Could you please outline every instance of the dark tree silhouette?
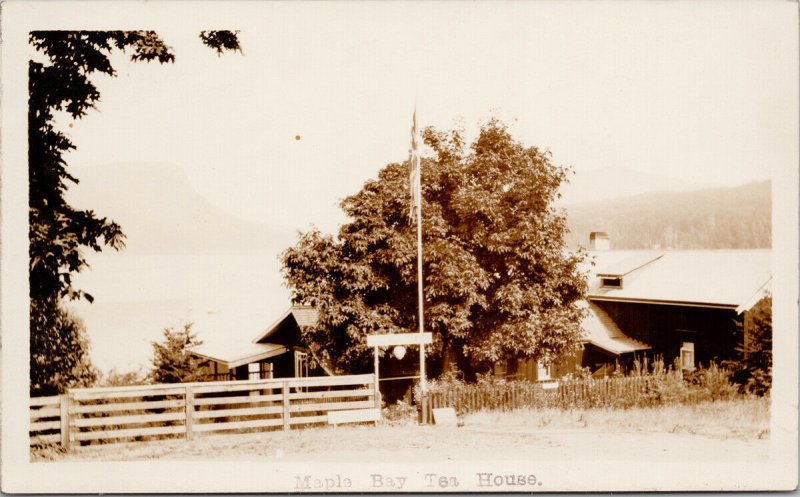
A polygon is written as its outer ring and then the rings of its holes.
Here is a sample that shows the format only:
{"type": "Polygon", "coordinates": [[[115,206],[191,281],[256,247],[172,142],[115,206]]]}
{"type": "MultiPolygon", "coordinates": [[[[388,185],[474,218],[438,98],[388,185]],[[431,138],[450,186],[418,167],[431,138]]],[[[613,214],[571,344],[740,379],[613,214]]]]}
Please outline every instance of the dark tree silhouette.
{"type": "MultiPolygon", "coordinates": [[[[108,56],[114,51],[119,50],[129,54],[132,61],[170,63],[176,59],[171,49],[154,31],[34,31],[29,34],[30,44],[43,56],[29,62],[29,102],[28,123],[30,299],[31,331],[31,393],[46,394],[61,391],[78,379],[65,365],[63,370],[42,369],[44,363],[65,364],[88,362],[86,341],[82,339],[83,347],[58,347],[47,344],[70,342],[66,340],[51,341],[53,337],[70,332],[65,329],[50,329],[61,321],[61,298],[93,300],[91,295],[73,287],[70,276],[87,266],[83,250],[100,251],[105,245],[117,250],[124,248],[124,234],[118,224],[89,210],[75,209],[66,202],[65,194],[70,185],[79,183],[71,173],[64,155],[76,147],[68,137],[56,129],[54,113],[62,111],[79,120],[100,101],[100,93],[89,77],[95,73],[116,76],[108,56]],[[74,354],[74,360],[62,361],[61,355],[74,354]]],[[[204,31],[200,36],[203,43],[221,53],[225,50],[240,50],[237,34],[229,31],[204,31]]]]}

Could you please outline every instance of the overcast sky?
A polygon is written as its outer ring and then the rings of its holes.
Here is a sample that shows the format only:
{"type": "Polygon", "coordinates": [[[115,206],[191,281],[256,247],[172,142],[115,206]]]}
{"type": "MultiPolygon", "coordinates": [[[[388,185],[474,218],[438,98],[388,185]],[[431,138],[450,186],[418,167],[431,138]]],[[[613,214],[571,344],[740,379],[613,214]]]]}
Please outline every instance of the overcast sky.
{"type": "Polygon", "coordinates": [[[788,23],[778,24],[773,11],[754,4],[576,3],[565,6],[533,2],[517,4],[265,4],[261,18],[244,20],[240,28],[244,55],[230,54],[219,57],[199,43],[196,27],[160,32],[176,52],[176,63],[166,66],[117,60],[118,78],[98,80],[102,98],[99,108],[69,130],[79,149],[70,159],[71,164],[105,164],[119,160],[176,164],[183,168],[194,187],[216,205],[242,218],[297,226],[312,222],[327,227],[335,226],[334,206],[338,199],[355,191],[385,163],[405,159],[409,145],[408,130],[416,98],[421,126],[450,127],[461,121],[473,132],[478,122],[495,113],[513,123],[515,136],[528,144],[551,149],[556,162],[573,166],[577,172],[609,166],[629,168],[706,184],[732,185],[769,176],[772,168],[795,158],[786,141],[797,140],[791,131],[797,108],[785,104],[796,92],[788,23]]]}
{"type": "MultiPolygon", "coordinates": [[[[95,78],[102,96],[98,109],[79,121],[60,120],[79,148],[67,158],[91,184],[92,170],[116,163],[175,166],[192,189],[216,208],[240,219],[296,231],[314,225],[331,232],[344,220],[336,204],[387,163],[407,158],[411,117],[416,102],[420,125],[448,128],[461,123],[473,134],[478,123],[495,114],[510,124],[515,137],[526,144],[551,149],[555,163],[573,166],[577,173],[605,167],[619,167],[706,185],[732,185],[770,177],[774,170],[796,167],[797,75],[796,18],[758,4],[718,2],[526,3],[264,3],[249,6],[257,15],[243,16],[239,24],[221,27],[239,29],[244,53],[218,56],[197,40],[198,26],[158,29],[177,56],[174,65],[130,63],[122,56],[113,58],[118,78],[95,78]]],[[[136,292],[153,294],[144,286],[122,289],[120,272],[137,273],[130,265],[99,263],[82,281],[90,285],[102,280],[98,306],[81,305],[101,366],[120,364],[119,326],[104,322],[102,299],[133,302],[136,292]]],[[[276,309],[287,306],[276,264],[268,262],[269,292],[253,297],[276,309]]],[[[175,291],[185,308],[189,299],[212,301],[219,298],[213,287],[197,290],[204,278],[201,269],[195,268],[193,283],[175,291]]],[[[152,289],[169,285],[170,273],[150,264],[147,279],[152,289]]],[[[78,204],[98,194],[75,186],[70,194],[78,204]]],[[[112,195],[123,202],[130,191],[120,184],[112,195]]],[[[153,337],[160,325],[148,322],[146,336],[153,337]]],[[[234,274],[223,267],[212,267],[213,275],[234,274]]],[[[124,364],[142,362],[141,353],[124,364]]]]}

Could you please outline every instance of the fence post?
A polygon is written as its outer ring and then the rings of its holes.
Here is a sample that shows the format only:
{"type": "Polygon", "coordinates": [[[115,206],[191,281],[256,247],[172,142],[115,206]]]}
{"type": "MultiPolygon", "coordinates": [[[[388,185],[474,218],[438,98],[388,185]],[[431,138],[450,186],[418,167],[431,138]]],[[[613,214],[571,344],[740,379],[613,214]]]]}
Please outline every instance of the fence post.
{"type": "Polygon", "coordinates": [[[190,441],[193,437],[193,424],[194,402],[194,398],[193,391],[191,386],[185,386],[185,438],[190,441]]]}
{"type": "Polygon", "coordinates": [[[60,408],[60,430],[61,444],[64,449],[68,451],[71,449],[70,436],[71,429],[70,412],[70,399],[69,394],[63,394],[59,396],[60,408]]]}
{"type": "Polygon", "coordinates": [[[283,428],[284,431],[288,431],[290,428],[290,413],[289,408],[290,404],[289,393],[289,388],[288,384],[285,380],[282,386],[282,402],[283,408],[282,412],[283,428]]]}

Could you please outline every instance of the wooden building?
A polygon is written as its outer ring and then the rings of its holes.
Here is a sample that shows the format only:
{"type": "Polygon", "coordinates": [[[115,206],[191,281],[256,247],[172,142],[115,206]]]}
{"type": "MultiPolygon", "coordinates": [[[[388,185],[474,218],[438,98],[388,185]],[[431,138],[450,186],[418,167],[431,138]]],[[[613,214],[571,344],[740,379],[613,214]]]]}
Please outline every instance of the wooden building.
{"type": "Polygon", "coordinates": [[[547,367],[533,361],[519,361],[499,373],[536,380],[549,379],[573,372],[577,367],[588,368],[598,375],[607,374],[619,366],[629,370],[635,358],[660,357],[668,365],[678,363],[682,369],[688,370],[733,358],[746,330],[747,312],[770,290],[771,274],[771,251],[767,249],[749,250],[721,250],[631,251],[609,250],[607,244],[589,252],[594,264],[590,270],[587,317],[582,324],[584,335],[583,348],[573,356],[547,367]]]}
{"type": "Polygon", "coordinates": [[[295,377],[305,377],[310,375],[308,349],[301,344],[301,328],[315,326],[318,315],[317,310],[311,307],[301,306],[292,306],[281,317],[250,341],[225,340],[201,345],[192,349],[192,354],[208,361],[204,371],[206,380],[238,380],[295,377]]]}

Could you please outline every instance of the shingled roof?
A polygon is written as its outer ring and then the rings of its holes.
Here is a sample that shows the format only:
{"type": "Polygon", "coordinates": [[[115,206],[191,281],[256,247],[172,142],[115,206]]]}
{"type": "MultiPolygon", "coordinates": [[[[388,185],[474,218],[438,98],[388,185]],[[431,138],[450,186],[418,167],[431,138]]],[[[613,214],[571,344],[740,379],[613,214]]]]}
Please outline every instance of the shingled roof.
{"type": "Polygon", "coordinates": [[[769,288],[771,277],[771,251],[767,249],[750,250],[623,251],[598,251],[592,253],[595,263],[588,298],[595,301],[622,301],[726,308],[742,312],[752,307],[769,288]],[[601,278],[610,277],[620,278],[619,286],[603,286],[601,278]]]}

